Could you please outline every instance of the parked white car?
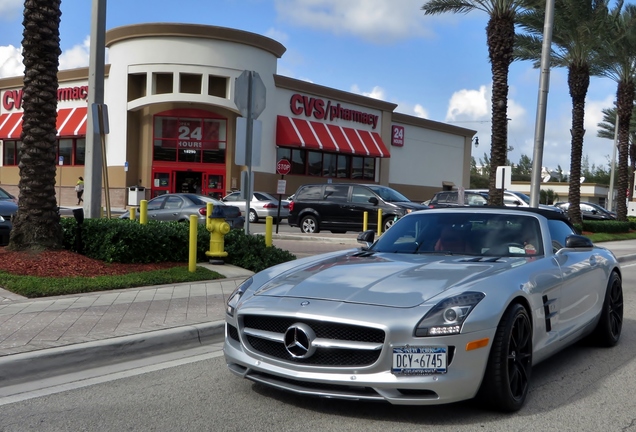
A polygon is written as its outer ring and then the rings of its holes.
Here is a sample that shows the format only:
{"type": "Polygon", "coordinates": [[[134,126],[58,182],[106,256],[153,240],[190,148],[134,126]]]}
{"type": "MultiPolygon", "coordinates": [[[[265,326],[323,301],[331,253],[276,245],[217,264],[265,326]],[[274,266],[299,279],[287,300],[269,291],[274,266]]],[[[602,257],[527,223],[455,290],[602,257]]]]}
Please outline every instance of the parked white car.
{"type": "MultiPolygon", "coordinates": [[[[250,209],[248,214],[249,222],[254,223],[269,216],[273,216],[275,223],[277,218],[284,219],[289,216],[289,200],[281,200],[280,215],[278,211],[279,203],[279,199],[268,193],[262,192],[253,192],[250,204],[250,209]]],[[[247,212],[245,200],[241,196],[241,191],[235,191],[222,198],[222,201],[240,208],[242,212],[247,212]]]]}

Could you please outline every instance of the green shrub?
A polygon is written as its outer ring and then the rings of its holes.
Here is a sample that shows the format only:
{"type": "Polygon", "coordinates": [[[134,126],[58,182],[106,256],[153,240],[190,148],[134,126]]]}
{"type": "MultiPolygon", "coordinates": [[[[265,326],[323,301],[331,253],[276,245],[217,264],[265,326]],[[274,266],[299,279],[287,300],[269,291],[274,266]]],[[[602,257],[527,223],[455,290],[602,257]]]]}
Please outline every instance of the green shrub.
{"type": "Polygon", "coordinates": [[[582,226],[582,230],[587,232],[600,233],[625,233],[629,232],[631,226],[631,222],[611,220],[584,220],[582,226]]]}
{"type": "MultiPolygon", "coordinates": [[[[77,221],[72,218],[63,218],[61,222],[64,234],[64,248],[76,252],[82,251],[88,257],[107,262],[132,263],[173,262],[187,262],[189,258],[189,224],[177,222],[166,222],[150,221],[145,225],[126,219],[86,219],[81,227],[81,243],[77,243],[77,221]]],[[[296,259],[293,254],[275,247],[266,247],[264,237],[259,235],[247,236],[243,230],[232,230],[225,237],[225,250],[229,255],[223,259],[226,263],[238,266],[256,272],[277,264],[296,259]]],[[[210,234],[201,223],[197,232],[197,263],[209,260],[205,253],[210,247],[210,234]]]]}

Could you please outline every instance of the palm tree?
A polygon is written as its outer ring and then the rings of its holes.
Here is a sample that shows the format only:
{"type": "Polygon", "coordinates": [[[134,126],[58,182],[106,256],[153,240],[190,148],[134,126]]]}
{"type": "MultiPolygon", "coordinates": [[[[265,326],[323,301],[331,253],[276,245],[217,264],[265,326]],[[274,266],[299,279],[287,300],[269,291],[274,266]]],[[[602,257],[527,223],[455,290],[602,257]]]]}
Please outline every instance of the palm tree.
{"type": "MultiPolygon", "coordinates": [[[[634,178],[633,174],[636,170],[636,106],[634,106],[632,113],[629,135],[628,154],[629,152],[629,190],[634,191],[634,178]]],[[[597,124],[598,128],[597,136],[601,138],[606,138],[614,141],[617,110],[614,106],[613,108],[606,108],[602,110],[603,116],[603,121],[597,124]]]]}
{"type": "MultiPolygon", "coordinates": [[[[550,65],[567,68],[569,92],[572,100],[571,153],[568,200],[570,204],[568,213],[573,223],[582,223],[580,208],[580,192],[581,160],[583,151],[585,99],[589,86],[591,75],[600,75],[601,73],[597,60],[603,28],[608,12],[608,0],[561,0],[555,3],[550,65]]],[[[535,1],[532,8],[519,18],[519,25],[528,33],[517,35],[514,54],[516,60],[533,60],[535,67],[540,67],[545,10],[545,1],[535,1]]]]}
{"type": "Polygon", "coordinates": [[[603,70],[602,75],[617,82],[617,92],[616,103],[618,119],[618,148],[619,158],[618,162],[617,201],[616,207],[617,219],[623,221],[627,221],[627,208],[626,199],[628,191],[629,176],[628,169],[628,150],[630,126],[636,92],[636,5],[627,5],[623,10],[623,1],[619,0],[614,8],[610,12],[605,27],[605,31],[608,37],[604,38],[605,44],[602,51],[603,70]]]}
{"type": "Polygon", "coordinates": [[[58,73],[60,49],[59,29],[61,13],[60,4],[62,0],[25,0],[24,5],[23,57],[25,66],[23,96],[23,119],[21,139],[19,168],[20,172],[18,210],[14,218],[9,247],[13,249],[53,249],[62,247],[62,233],[55,192],[56,158],[56,132],[58,73]]]}
{"type": "Polygon", "coordinates": [[[524,10],[524,0],[431,0],[420,8],[428,15],[438,14],[450,12],[455,13],[467,13],[476,10],[484,12],[490,17],[486,28],[487,42],[493,83],[491,102],[492,107],[490,172],[489,183],[489,205],[503,205],[503,190],[496,187],[496,167],[505,165],[507,153],[507,130],[508,122],[507,115],[508,81],[509,68],[513,58],[513,51],[515,35],[515,25],[517,14],[524,10]]]}

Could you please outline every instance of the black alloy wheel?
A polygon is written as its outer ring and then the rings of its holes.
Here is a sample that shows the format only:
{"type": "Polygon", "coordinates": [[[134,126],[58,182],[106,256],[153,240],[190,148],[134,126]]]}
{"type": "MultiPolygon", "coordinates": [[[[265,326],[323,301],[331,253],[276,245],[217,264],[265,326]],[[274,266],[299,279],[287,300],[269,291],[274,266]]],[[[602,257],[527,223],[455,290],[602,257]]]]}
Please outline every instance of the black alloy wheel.
{"type": "Polygon", "coordinates": [[[478,402],[500,411],[509,412],[517,411],[523,406],[528,392],[532,368],[532,325],[526,309],[521,304],[513,304],[508,307],[497,328],[482,385],[477,396],[478,402]]]}
{"type": "Polygon", "coordinates": [[[613,272],[608,282],[602,310],[598,325],[590,336],[594,344],[604,347],[611,347],[616,345],[619,341],[622,329],[623,317],[623,307],[624,303],[623,298],[622,281],[619,275],[615,272],[613,272]]]}

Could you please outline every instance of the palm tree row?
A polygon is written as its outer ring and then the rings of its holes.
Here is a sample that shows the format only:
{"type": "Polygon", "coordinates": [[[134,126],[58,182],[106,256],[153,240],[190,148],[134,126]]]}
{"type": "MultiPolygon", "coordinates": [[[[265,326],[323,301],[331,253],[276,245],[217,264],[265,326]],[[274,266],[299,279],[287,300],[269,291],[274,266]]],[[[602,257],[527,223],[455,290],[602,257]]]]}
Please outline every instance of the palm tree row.
{"type": "MultiPolygon", "coordinates": [[[[585,131],[584,126],[585,99],[589,86],[591,76],[607,77],[617,82],[617,109],[619,120],[618,144],[619,154],[617,193],[619,197],[625,197],[628,190],[628,169],[627,165],[629,129],[634,97],[634,75],[636,71],[636,7],[629,5],[620,0],[610,9],[609,0],[559,0],[555,5],[552,33],[551,66],[567,68],[569,91],[572,101],[570,188],[568,198],[570,202],[569,215],[574,222],[580,222],[580,173],[585,131]]],[[[501,191],[497,191],[495,183],[496,168],[504,164],[506,158],[507,136],[507,100],[508,88],[507,79],[510,63],[514,60],[532,60],[537,68],[541,55],[545,10],[545,0],[431,0],[422,7],[425,14],[456,13],[466,13],[477,10],[489,14],[489,19],[486,30],[493,82],[492,107],[491,173],[489,183],[491,204],[500,206],[502,202],[501,191]],[[515,26],[519,26],[525,33],[515,34],[515,26]]],[[[627,208],[625,199],[617,199],[617,212],[619,220],[627,220],[627,208]]]]}

